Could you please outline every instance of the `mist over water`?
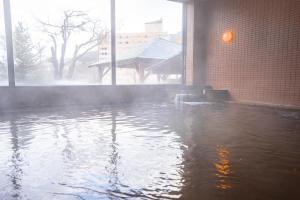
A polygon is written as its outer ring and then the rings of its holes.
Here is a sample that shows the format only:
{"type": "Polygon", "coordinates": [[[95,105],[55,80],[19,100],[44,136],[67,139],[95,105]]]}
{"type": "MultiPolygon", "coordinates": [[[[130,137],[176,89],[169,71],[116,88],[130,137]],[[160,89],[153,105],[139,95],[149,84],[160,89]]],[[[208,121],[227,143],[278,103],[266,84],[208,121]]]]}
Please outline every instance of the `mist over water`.
{"type": "Polygon", "coordinates": [[[185,106],[177,111],[173,105],[143,104],[137,102],[135,106],[129,105],[99,108],[61,109],[46,111],[29,111],[10,113],[0,116],[0,199],[143,199],[200,199],[259,199],[297,199],[300,194],[297,188],[300,183],[300,138],[299,113],[295,111],[285,111],[269,109],[259,109],[251,107],[219,104],[194,106],[185,106]]]}

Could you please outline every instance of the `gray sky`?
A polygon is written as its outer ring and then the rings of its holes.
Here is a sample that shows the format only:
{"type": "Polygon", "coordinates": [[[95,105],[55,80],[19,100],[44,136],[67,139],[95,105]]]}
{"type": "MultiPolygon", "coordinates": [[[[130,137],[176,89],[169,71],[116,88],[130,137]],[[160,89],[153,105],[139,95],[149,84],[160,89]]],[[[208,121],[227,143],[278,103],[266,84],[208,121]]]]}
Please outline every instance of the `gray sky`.
{"type": "MultiPolygon", "coordinates": [[[[168,0],[116,0],[117,26],[119,32],[142,32],[144,29],[144,23],[162,18],[163,18],[165,31],[171,33],[179,32],[181,28],[182,19],[181,21],[182,11],[181,4],[167,1],[168,0]]],[[[11,0],[12,13],[12,17],[14,24],[17,21],[24,21],[29,25],[35,24],[37,18],[46,21],[52,21],[54,22],[62,18],[60,16],[63,10],[82,10],[88,12],[91,16],[102,20],[103,24],[108,27],[110,26],[110,0],[11,0]]]]}
{"type": "MultiPolygon", "coordinates": [[[[68,10],[81,10],[87,12],[91,18],[100,19],[104,27],[110,29],[110,0],[11,0],[11,7],[13,28],[15,27],[18,21],[22,21],[29,29],[34,43],[38,42],[45,45],[49,42],[49,38],[47,34],[41,32],[41,26],[38,20],[49,22],[56,24],[61,24],[63,11],[68,10]]],[[[164,23],[164,31],[168,33],[176,33],[181,31],[182,27],[182,5],[179,3],[172,2],[165,0],[116,0],[116,14],[117,32],[144,32],[144,23],[162,18],[164,23]]],[[[4,32],[3,13],[2,2],[0,8],[0,20],[2,20],[0,26],[1,36],[4,32]]],[[[81,33],[80,36],[73,37],[74,41],[78,41],[84,37],[81,33]]]]}
{"type": "Polygon", "coordinates": [[[172,2],[164,0],[116,0],[117,25],[119,25],[119,29],[121,26],[121,32],[140,32],[144,30],[144,23],[162,18],[163,18],[165,31],[171,33],[175,33],[181,31],[182,24],[182,5],[179,3],[172,2]]]}

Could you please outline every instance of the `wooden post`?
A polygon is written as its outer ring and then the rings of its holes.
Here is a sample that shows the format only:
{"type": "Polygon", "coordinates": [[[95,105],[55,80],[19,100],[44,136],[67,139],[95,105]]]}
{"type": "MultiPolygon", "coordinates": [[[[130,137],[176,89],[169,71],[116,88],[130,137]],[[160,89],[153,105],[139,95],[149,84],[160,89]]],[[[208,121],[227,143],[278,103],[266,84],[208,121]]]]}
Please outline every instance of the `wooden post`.
{"type": "Polygon", "coordinates": [[[97,66],[98,70],[98,79],[100,84],[104,83],[103,82],[103,78],[104,74],[103,76],[104,68],[99,66],[98,68],[97,66]]]}
{"type": "Polygon", "coordinates": [[[161,75],[159,74],[157,74],[157,80],[159,84],[161,80],[161,75]]]}
{"type": "Polygon", "coordinates": [[[144,83],[145,78],[144,73],[144,67],[142,63],[139,63],[138,66],[138,70],[140,83],[144,83]]]}

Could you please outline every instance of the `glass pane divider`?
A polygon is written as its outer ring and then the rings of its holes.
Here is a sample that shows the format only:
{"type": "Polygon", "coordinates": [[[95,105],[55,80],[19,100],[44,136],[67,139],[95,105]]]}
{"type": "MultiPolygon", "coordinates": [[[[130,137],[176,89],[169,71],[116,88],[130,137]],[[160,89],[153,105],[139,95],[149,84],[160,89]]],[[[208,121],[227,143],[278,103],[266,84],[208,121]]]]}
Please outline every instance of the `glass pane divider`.
{"type": "Polygon", "coordinates": [[[10,0],[3,0],[4,17],[5,25],[6,41],[7,59],[8,71],[8,75],[9,87],[15,87],[15,80],[14,61],[13,47],[12,34],[12,28],[11,17],[10,0]]]}
{"type": "Polygon", "coordinates": [[[112,71],[111,75],[112,80],[111,81],[112,85],[116,85],[116,21],[115,4],[115,0],[111,0],[111,67],[112,71]]]}

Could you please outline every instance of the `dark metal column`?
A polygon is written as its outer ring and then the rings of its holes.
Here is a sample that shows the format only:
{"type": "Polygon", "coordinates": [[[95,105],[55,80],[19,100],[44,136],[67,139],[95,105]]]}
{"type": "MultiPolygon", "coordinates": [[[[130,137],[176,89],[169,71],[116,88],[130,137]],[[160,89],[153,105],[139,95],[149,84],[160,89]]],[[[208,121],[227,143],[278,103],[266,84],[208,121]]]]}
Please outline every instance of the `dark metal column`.
{"type": "Polygon", "coordinates": [[[12,33],[11,15],[10,4],[10,0],[3,0],[4,14],[5,23],[6,41],[7,56],[8,72],[9,86],[12,87],[16,86],[15,85],[15,81],[14,62],[13,48],[12,33]]]}
{"type": "Polygon", "coordinates": [[[112,85],[116,85],[116,23],[115,6],[115,0],[111,0],[111,59],[112,75],[111,73],[112,79],[112,85]]]}

